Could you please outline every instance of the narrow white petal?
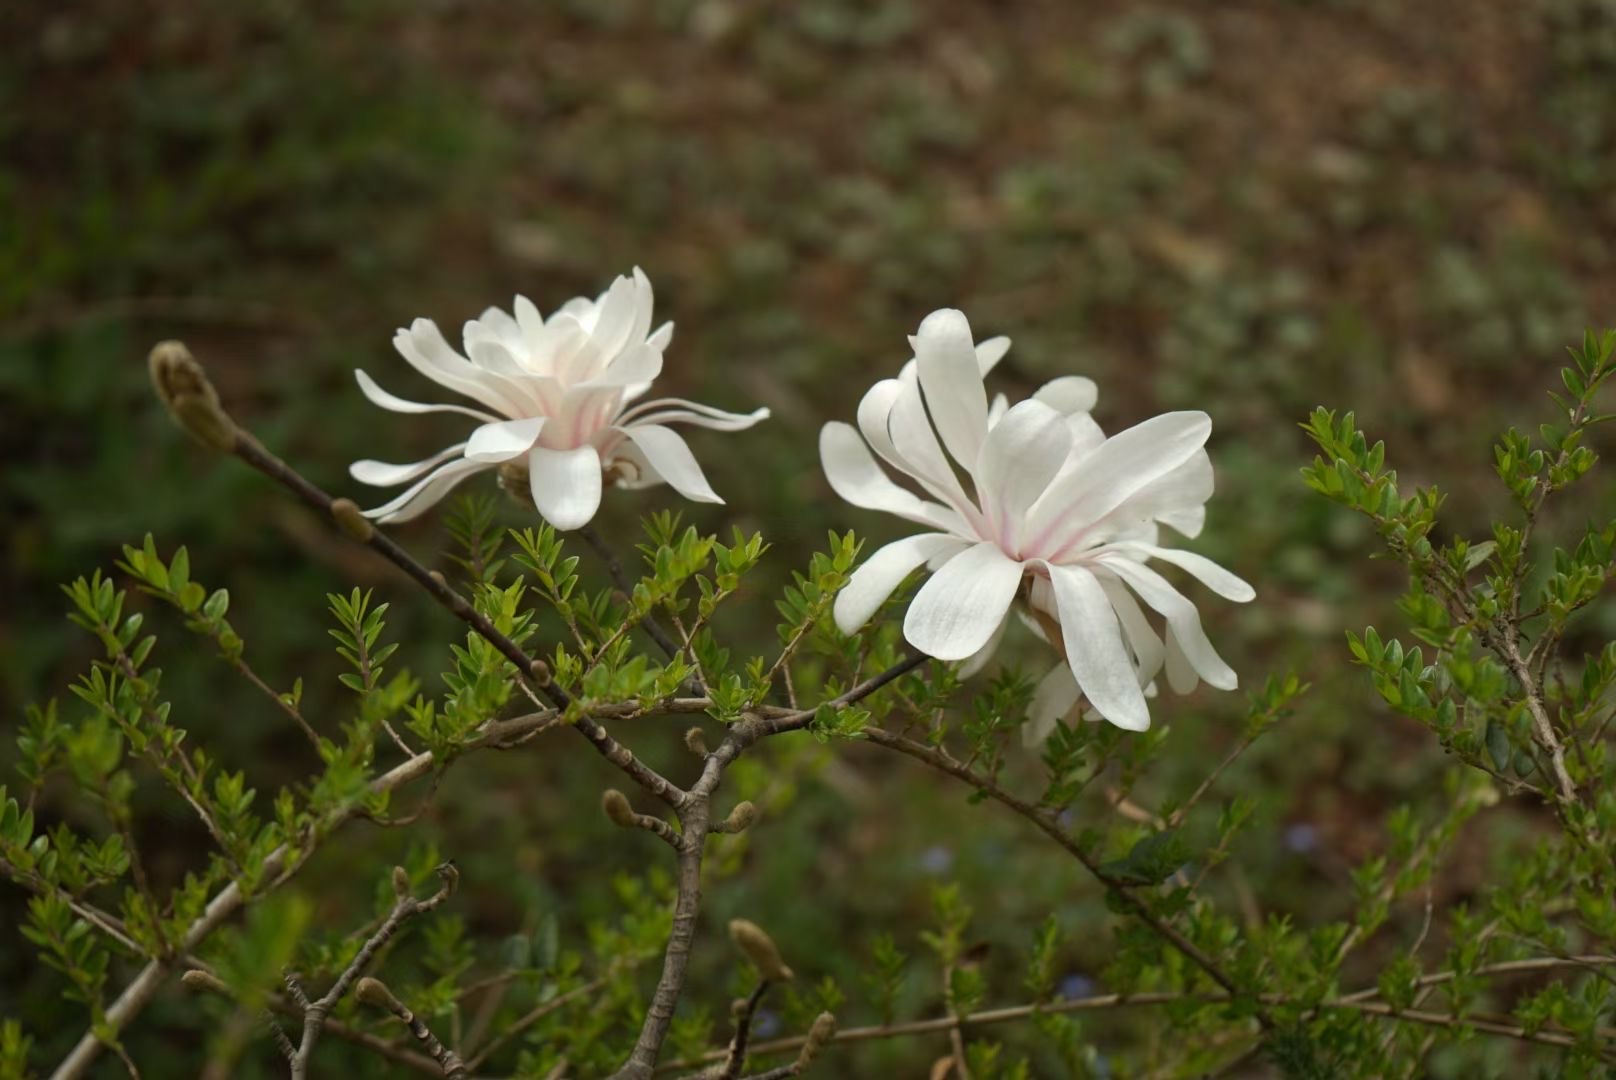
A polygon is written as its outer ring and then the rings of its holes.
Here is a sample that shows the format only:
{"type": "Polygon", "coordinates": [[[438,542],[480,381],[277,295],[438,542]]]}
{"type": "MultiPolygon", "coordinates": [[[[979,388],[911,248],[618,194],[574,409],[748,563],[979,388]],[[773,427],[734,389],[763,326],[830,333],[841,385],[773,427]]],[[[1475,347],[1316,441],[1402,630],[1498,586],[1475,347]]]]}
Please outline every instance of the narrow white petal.
{"type": "Polygon", "coordinates": [[[987,422],[990,430],[1000,421],[1008,410],[1009,404],[1006,394],[998,393],[992,399],[989,406],[987,422]]]}
{"type": "Polygon", "coordinates": [[[592,445],[562,450],[537,447],[529,452],[530,488],[536,509],[557,530],[566,531],[581,527],[591,520],[599,507],[602,485],[602,470],[598,453],[592,445]]]}
{"type": "Polygon", "coordinates": [[[961,486],[958,478],[939,444],[921,397],[921,389],[918,384],[903,384],[888,418],[888,432],[899,459],[906,463],[905,470],[932,493],[966,518],[972,514],[974,505],[961,486]]]}
{"type": "Polygon", "coordinates": [[[373,486],[387,487],[412,481],[449,459],[460,456],[466,444],[460,443],[449,447],[427,459],[409,464],[391,464],[368,459],[353,462],[348,471],[354,480],[373,486]]]}
{"type": "Polygon", "coordinates": [[[514,316],[521,330],[524,343],[530,351],[534,350],[540,339],[544,325],[544,320],[539,310],[530,299],[522,295],[517,295],[514,300],[513,309],[514,316]]]}
{"type": "Polygon", "coordinates": [[[733,413],[711,406],[679,398],[660,398],[638,404],[624,411],[618,421],[624,424],[635,422],[667,423],[663,416],[664,410],[670,417],[676,414],[679,420],[718,430],[733,431],[744,430],[769,417],[770,409],[760,408],[750,413],[733,413]],[[702,417],[701,422],[689,417],[702,417]]]}
{"type": "Polygon", "coordinates": [[[1093,380],[1079,376],[1064,376],[1047,383],[1032,395],[1033,400],[1041,401],[1064,414],[1087,413],[1092,411],[1097,401],[1098,389],[1093,380]]]}
{"type": "Polygon", "coordinates": [[[918,365],[919,380],[925,395],[925,404],[948,451],[961,466],[969,470],[975,467],[987,429],[987,401],[980,368],[967,319],[963,313],[954,309],[943,309],[928,315],[911,341],[918,365]]]}
{"type": "Polygon", "coordinates": [[[1131,592],[1117,579],[1108,574],[1097,574],[1122,628],[1128,644],[1132,651],[1140,683],[1148,683],[1159,672],[1164,662],[1165,646],[1131,592]]]}
{"type": "Polygon", "coordinates": [[[1057,550],[1149,484],[1177,468],[1203,447],[1212,427],[1208,416],[1200,411],[1162,414],[1113,436],[1089,453],[1068,464],[1031,511],[1027,532],[1035,538],[1055,537],[1054,543],[1039,544],[1046,550],[1057,550]]]}
{"type": "Polygon", "coordinates": [[[912,571],[933,558],[946,553],[954,555],[965,548],[965,542],[946,534],[928,533],[905,538],[883,546],[856,568],[834,602],[833,615],[838,628],[845,634],[852,634],[865,624],[912,571]]]}
{"type": "Polygon", "coordinates": [[[982,376],[986,377],[1007,353],[1011,345],[1011,338],[1004,336],[997,336],[978,343],[974,348],[979,367],[979,371],[982,376]]]}
{"type": "Polygon", "coordinates": [[[881,458],[907,475],[914,475],[914,471],[898,452],[890,436],[890,417],[898,398],[904,389],[901,380],[887,379],[878,381],[866,392],[859,404],[856,417],[859,429],[869,444],[881,458]]]}
{"type": "Polygon", "coordinates": [[[1242,603],[1251,601],[1256,595],[1251,585],[1212,560],[1193,552],[1141,543],[1128,543],[1126,547],[1177,566],[1190,574],[1215,593],[1228,600],[1242,603]]]}
{"type": "MultiPolygon", "coordinates": [[[[714,430],[730,432],[745,430],[768,418],[771,414],[768,408],[762,407],[749,414],[722,414],[714,416],[719,410],[700,412],[684,409],[648,409],[644,411],[634,410],[636,414],[630,421],[626,413],[619,417],[619,423],[684,424],[714,430]]],[[[650,405],[664,405],[669,398],[645,404],[650,405]]]]}
{"type": "Polygon", "coordinates": [[[659,351],[665,351],[671,344],[674,332],[674,323],[670,321],[663,324],[650,334],[646,341],[647,345],[659,351]]]}
{"type": "Polygon", "coordinates": [[[632,440],[659,474],[678,492],[693,501],[722,504],[723,500],[712,490],[699,464],[684,439],[672,429],[660,425],[639,423],[619,429],[632,440]]]}
{"type": "Polygon", "coordinates": [[[1199,676],[1186,656],[1177,636],[1169,626],[1165,641],[1165,669],[1169,685],[1174,692],[1181,695],[1193,692],[1199,684],[1199,676]]]}
{"type": "Polygon", "coordinates": [[[1072,438],[1064,417],[1053,408],[1041,402],[1030,400],[1018,403],[987,433],[974,474],[980,506],[1011,550],[1015,550],[1028,508],[1038,499],[1067,458],[1072,438]]]}
{"type": "Polygon", "coordinates": [[[537,440],[547,420],[543,416],[487,424],[475,430],[466,444],[465,457],[470,460],[493,464],[509,461],[527,452],[537,440]]]}
{"type": "Polygon", "coordinates": [[[1035,745],[1045,740],[1055,729],[1057,722],[1068,717],[1082,693],[1068,663],[1062,661],[1039,682],[1028,708],[1028,720],[1023,729],[1023,738],[1026,745],[1035,745]]]}
{"type": "Polygon", "coordinates": [[[625,341],[627,346],[631,347],[645,342],[650,331],[654,302],[654,296],[651,283],[640,267],[636,266],[632,271],[635,288],[635,303],[633,316],[625,341]]]}
{"type": "Polygon", "coordinates": [[[460,482],[472,474],[491,467],[485,464],[460,458],[444,465],[384,505],[363,512],[365,516],[376,519],[383,525],[408,521],[423,513],[439,501],[460,482]]]}
{"type": "Polygon", "coordinates": [[[1145,604],[1166,618],[1173,637],[1194,670],[1212,686],[1230,691],[1238,686],[1237,675],[1216,652],[1205,633],[1196,606],[1156,572],[1122,554],[1107,554],[1098,561],[1127,583],[1145,604]]]}
{"type": "Polygon", "coordinates": [[[955,556],[934,573],[912,601],[904,621],[904,635],[912,646],[940,660],[959,660],[967,658],[983,647],[995,632],[1013,602],[1023,574],[1023,568],[990,543],[980,543],[955,556]]]}
{"type": "Polygon", "coordinates": [[[1076,680],[1091,705],[1108,721],[1127,730],[1141,731],[1149,728],[1149,712],[1133,665],[1124,646],[1121,628],[1106,592],[1092,573],[1080,566],[1048,565],[1067,657],[1076,680]]]}
{"type": "Polygon", "coordinates": [[[394,412],[412,414],[448,412],[466,415],[485,421],[495,421],[498,417],[483,411],[456,404],[422,404],[402,399],[384,390],[363,369],[354,369],[355,378],[364,396],[374,404],[394,412]]]}
{"type": "Polygon", "coordinates": [[[395,349],[416,369],[439,384],[473,399],[494,410],[509,415],[518,412],[509,398],[491,385],[489,376],[456,352],[447,342],[433,321],[422,318],[415,320],[409,330],[399,330],[394,337],[395,349]]]}
{"type": "Polygon", "coordinates": [[[854,506],[888,513],[947,531],[963,529],[963,524],[954,512],[940,505],[922,499],[897,485],[880,468],[856,431],[844,422],[830,422],[822,428],[820,438],[820,456],[827,479],[835,493],[854,506]]]}

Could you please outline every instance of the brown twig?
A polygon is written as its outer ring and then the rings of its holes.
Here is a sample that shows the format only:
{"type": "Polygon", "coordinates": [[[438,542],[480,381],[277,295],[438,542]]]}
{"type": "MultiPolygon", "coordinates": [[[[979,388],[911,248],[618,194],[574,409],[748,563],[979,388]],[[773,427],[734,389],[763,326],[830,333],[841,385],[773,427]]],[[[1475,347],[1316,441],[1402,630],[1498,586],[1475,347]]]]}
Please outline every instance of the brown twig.
{"type": "Polygon", "coordinates": [[[360,1000],[389,1012],[405,1024],[427,1053],[438,1066],[446,1080],[464,1080],[470,1074],[467,1065],[457,1054],[438,1039],[425,1022],[401,1001],[377,978],[365,976],[356,983],[355,994],[360,1000]]]}
{"type": "MultiPolygon", "coordinates": [[[[407,874],[399,867],[394,872],[395,905],[378,929],[370,935],[324,996],[308,1002],[304,1009],[302,1038],[291,1061],[292,1080],[306,1079],[312,1053],[327,1017],[382,948],[393,938],[404,923],[415,916],[431,912],[453,894],[458,883],[458,871],[452,862],[441,864],[436,871],[440,881],[440,888],[426,900],[417,899],[411,891],[407,874]]],[[[307,1000],[295,976],[288,974],[285,981],[300,1000],[307,1000]]]]}

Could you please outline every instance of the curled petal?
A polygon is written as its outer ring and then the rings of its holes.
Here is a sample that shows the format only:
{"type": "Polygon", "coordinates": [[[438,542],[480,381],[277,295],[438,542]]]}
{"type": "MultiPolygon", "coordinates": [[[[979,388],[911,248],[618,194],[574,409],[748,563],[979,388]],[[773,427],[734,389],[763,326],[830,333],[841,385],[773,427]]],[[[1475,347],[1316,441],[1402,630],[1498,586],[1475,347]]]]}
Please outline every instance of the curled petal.
{"type": "Polygon", "coordinates": [[[1171,632],[1168,657],[1169,679],[1173,677],[1172,646],[1174,640],[1193,670],[1214,687],[1231,691],[1238,686],[1238,677],[1216,652],[1205,633],[1195,606],[1162,577],[1147,567],[1122,555],[1110,554],[1100,557],[1099,562],[1118,576],[1150,607],[1166,618],[1171,632]]]}
{"type": "Polygon", "coordinates": [[[1255,591],[1250,584],[1210,559],[1193,552],[1141,543],[1128,543],[1127,547],[1144,555],[1170,563],[1186,571],[1219,596],[1235,602],[1244,603],[1254,599],[1255,591]]]}
{"type": "Polygon", "coordinates": [[[535,506],[543,517],[558,530],[566,531],[582,527],[592,519],[599,506],[602,484],[602,470],[599,456],[593,445],[571,449],[555,449],[536,447],[529,452],[530,490],[535,506]]]}
{"type": "Polygon", "coordinates": [[[470,460],[493,464],[509,461],[527,452],[537,440],[547,420],[543,417],[489,423],[475,430],[465,446],[465,457],[470,460]]]}
{"type": "Polygon", "coordinates": [[[365,516],[375,519],[382,524],[401,523],[417,517],[439,501],[460,482],[475,473],[491,467],[485,464],[460,458],[444,465],[386,504],[364,512],[365,516]]]}
{"type": "Polygon", "coordinates": [[[450,459],[460,456],[466,444],[460,443],[449,447],[427,459],[411,464],[391,464],[368,459],[356,461],[350,465],[349,471],[354,480],[373,486],[388,487],[411,481],[450,459]]]}
{"type": "Polygon", "coordinates": [[[641,403],[625,410],[618,419],[623,424],[642,422],[652,423],[685,422],[712,429],[726,431],[744,430],[769,417],[770,409],[760,408],[750,413],[733,413],[710,406],[680,398],[662,398],[641,403]]]}
{"type": "Polygon", "coordinates": [[[410,414],[422,414],[442,412],[451,412],[469,416],[486,421],[496,421],[498,416],[457,404],[422,404],[402,399],[384,390],[363,369],[355,369],[354,374],[364,396],[374,404],[394,412],[410,414]]]}
{"type": "Polygon", "coordinates": [[[940,660],[962,660],[982,649],[1000,625],[1013,602],[1023,574],[1023,566],[1007,557],[993,543],[979,543],[953,557],[934,573],[912,601],[905,618],[904,633],[910,645],[940,660]]]}
{"type": "Polygon", "coordinates": [[[660,425],[640,423],[620,429],[638,448],[655,470],[678,492],[693,501],[722,504],[723,500],[711,488],[699,464],[683,438],[671,429],[660,425]]]}
{"type": "Polygon", "coordinates": [[[409,330],[399,330],[394,337],[395,348],[412,366],[432,380],[507,416],[521,413],[516,404],[495,382],[498,377],[482,371],[455,351],[447,342],[434,322],[427,319],[416,319],[409,330]]]}

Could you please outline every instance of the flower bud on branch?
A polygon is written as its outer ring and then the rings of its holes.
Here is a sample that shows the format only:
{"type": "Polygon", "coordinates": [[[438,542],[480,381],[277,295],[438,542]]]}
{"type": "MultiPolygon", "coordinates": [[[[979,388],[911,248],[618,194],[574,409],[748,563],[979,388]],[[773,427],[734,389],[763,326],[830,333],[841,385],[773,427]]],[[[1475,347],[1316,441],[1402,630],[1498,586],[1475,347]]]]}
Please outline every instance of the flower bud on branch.
{"type": "Polygon", "coordinates": [[[743,801],[735,806],[727,817],[712,828],[714,832],[729,834],[739,833],[750,827],[756,820],[759,813],[754,803],[750,801],[743,801]]]}
{"type": "Polygon", "coordinates": [[[178,424],[199,441],[213,449],[224,452],[232,450],[240,433],[235,424],[221,407],[218,395],[203,369],[181,341],[164,341],[155,346],[149,355],[148,367],[156,392],[178,424]]]}
{"type": "Polygon", "coordinates": [[[730,921],[729,932],[732,940],[758,971],[760,978],[766,981],[788,981],[794,978],[794,973],[784,962],[773,939],[760,926],[746,919],[738,918],[730,921]]]}

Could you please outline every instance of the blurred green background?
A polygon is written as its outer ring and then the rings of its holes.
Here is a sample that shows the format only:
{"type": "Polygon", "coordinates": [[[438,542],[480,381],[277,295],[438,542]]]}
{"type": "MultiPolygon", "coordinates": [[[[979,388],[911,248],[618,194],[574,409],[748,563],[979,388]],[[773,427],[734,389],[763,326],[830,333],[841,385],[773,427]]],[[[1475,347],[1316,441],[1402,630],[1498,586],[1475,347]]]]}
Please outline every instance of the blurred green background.
{"type": "MultiPolygon", "coordinates": [[[[1492,481],[1489,441],[1504,424],[1540,422],[1562,345],[1616,316],[1616,0],[1230,0],[1214,3],[648,0],[74,3],[19,0],[0,11],[0,686],[4,716],[63,691],[93,650],[65,620],[57,583],[102,565],[150,529],[165,550],[188,543],[196,578],[228,589],[254,665],[278,688],[307,677],[309,713],[339,724],[346,704],[327,645],[324,593],[359,584],[394,604],[390,635],[431,690],[455,625],[248,470],[208,458],[169,424],[146,389],[144,353],[158,338],[183,337],[209,366],[234,412],[318,483],[368,504],[381,498],[345,477],[355,457],[413,460],[450,441],[454,419],[407,420],[366,405],[350,376],[361,365],[402,396],[431,400],[434,392],[390,351],[392,329],[429,315],[457,339],[459,322],[521,290],[547,310],[640,264],[678,330],[659,391],[741,410],[767,404],[774,419],[744,435],[691,438],[727,508],[685,506],[666,488],[611,498],[598,524],[628,551],[641,513],[674,505],[700,527],[762,529],[775,548],[728,625],[738,655],[773,645],[769,594],[834,526],[890,539],[902,524],[838,504],[817,469],[816,431],[907,358],[904,336],[934,307],[962,305],[979,333],[1016,340],[992,387],[1017,398],[1058,373],[1094,376],[1108,430],[1174,407],[1209,410],[1220,489],[1197,547],[1255,583],[1259,601],[1240,610],[1197,593],[1214,638],[1248,684],[1291,666],[1315,683],[1314,701],[1224,781],[1263,800],[1231,891],[1249,913],[1317,921],[1347,908],[1349,867],[1379,849],[1387,806],[1438,797],[1442,757],[1419,733],[1393,723],[1344,661],[1343,629],[1391,623],[1397,575],[1367,560],[1364,529],[1303,491],[1296,469],[1310,454],[1295,423],[1315,404],[1356,408],[1410,482],[1443,482],[1456,526],[1481,528],[1504,494],[1492,481]]],[[[775,785],[796,804],[756,835],[736,878],[711,892],[690,1001],[725,1016],[723,920],[743,913],[774,929],[799,973],[843,981],[845,1023],[862,1023],[856,973],[872,935],[885,929],[913,950],[937,880],[961,880],[998,977],[990,1004],[1014,1004],[1018,959],[1046,910],[1077,931],[1106,919],[1099,892],[1031,835],[908,767],[855,747],[774,750],[775,785]]],[[[466,868],[461,915],[490,942],[554,910],[568,929],[614,908],[607,872],[643,865],[649,845],[607,831],[593,807],[609,768],[554,740],[457,768],[416,830],[466,868]]],[[[307,751],[270,706],[161,619],[159,654],[178,719],[266,792],[308,769],[307,751]]],[[[1183,792],[1235,733],[1243,695],[1202,694],[1157,707],[1177,746],[1151,793],[1183,792]]],[[[11,934],[0,945],[0,1011],[28,1019],[51,1056],[71,1039],[49,976],[11,934]]],[[[332,931],[361,922],[374,890],[347,844],[301,878],[332,931]]],[[[142,823],[154,877],[171,883],[202,858],[205,837],[157,796],[142,823]]],[[[836,1051],[846,1076],[913,1075],[940,1052],[941,1041],[836,1051]]],[[[138,1061],[196,1040],[198,1016],[176,992],[132,1045],[138,1061]]],[[[1440,878],[1441,902],[1461,901],[1509,846],[1489,839],[1440,878]]],[[[1147,1046],[1170,1035],[1131,1014],[1094,1021],[1095,1046],[1147,1046]]],[[[1065,959],[1075,988],[1099,985],[1108,945],[1090,934],[1065,959]]],[[[344,834],[384,866],[410,839],[359,825],[344,834]]],[[[937,1011],[935,977],[916,961],[910,1015],[937,1011]]],[[[433,517],[398,531],[425,558],[445,544],[433,517]]],[[[679,769],[674,732],[645,731],[649,753],[679,769]]],[[[1590,641],[1616,632],[1609,604],[1587,622],[1590,641]]],[[[1026,1034],[998,1031],[1022,1052],[1039,1053],[1026,1034]]],[[[243,1069],[274,1068],[266,1043],[243,1069]]]]}

